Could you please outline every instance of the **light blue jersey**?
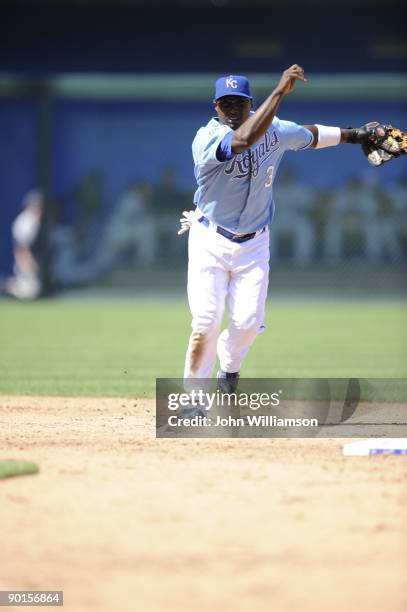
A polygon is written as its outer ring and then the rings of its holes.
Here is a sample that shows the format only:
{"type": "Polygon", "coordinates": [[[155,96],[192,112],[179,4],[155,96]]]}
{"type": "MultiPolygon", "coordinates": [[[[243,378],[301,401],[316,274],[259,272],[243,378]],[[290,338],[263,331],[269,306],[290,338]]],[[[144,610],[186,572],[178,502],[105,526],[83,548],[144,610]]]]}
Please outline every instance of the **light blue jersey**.
{"type": "Polygon", "coordinates": [[[288,150],[300,150],[308,148],[313,140],[313,135],[309,130],[295,123],[274,118],[271,125],[263,137],[256,142],[251,148],[224,161],[219,161],[216,156],[219,144],[232,129],[228,126],[220,123],[217,118],[211,119],[206,126],[199,129],[192,144],[192,150],[195,167],[194,171],[198,186],[194,198],[194,202],[209,220],[235,233],[250,233],[261,229],[272,221],[274,210],[272,191],[273,184],[283,153],[288,150]]]}

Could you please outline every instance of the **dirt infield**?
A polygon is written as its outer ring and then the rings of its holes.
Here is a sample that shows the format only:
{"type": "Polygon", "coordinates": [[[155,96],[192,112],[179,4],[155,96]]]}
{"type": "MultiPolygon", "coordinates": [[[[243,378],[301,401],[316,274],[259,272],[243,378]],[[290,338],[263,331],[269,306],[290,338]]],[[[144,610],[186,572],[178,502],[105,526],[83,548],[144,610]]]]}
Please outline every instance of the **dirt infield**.
{"type": "Polygon", "coordinates": [[[126,612],[243,611],[338,612],[359,610],[398,612],[407,609],[407,457],[382,456],[344,459],[341,440],[155,439],[153,400],[117,399],[0,397],[0,458],[29,459],[40,464],[40,474],[0,481],[1,526],[0,541],[0,590],[64,590],[64,609],[76,612],[126,612]]]}

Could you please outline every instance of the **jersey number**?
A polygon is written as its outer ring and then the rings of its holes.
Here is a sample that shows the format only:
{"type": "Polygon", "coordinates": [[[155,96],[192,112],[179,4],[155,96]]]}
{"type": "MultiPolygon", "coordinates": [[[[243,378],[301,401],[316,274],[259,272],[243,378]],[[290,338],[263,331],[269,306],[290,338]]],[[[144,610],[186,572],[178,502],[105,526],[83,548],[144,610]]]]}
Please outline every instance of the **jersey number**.
{"type": "Polygon", "coordinates": [[[273,171],[274,167],[273,166],[269,166],[266,171],[267,177],[267,181],[266,179],[265,186],[266,188],[271,187],[273,178],[273,171]]]}

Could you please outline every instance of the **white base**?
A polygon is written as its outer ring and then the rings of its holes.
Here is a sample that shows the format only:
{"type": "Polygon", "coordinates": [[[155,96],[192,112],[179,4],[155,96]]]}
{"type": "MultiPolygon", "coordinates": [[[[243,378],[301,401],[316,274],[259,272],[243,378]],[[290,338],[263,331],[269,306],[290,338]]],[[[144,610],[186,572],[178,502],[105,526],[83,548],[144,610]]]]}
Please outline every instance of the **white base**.
{"type": "Polygon", "coordinates": [[[346,456],[357,456],[380,455],[407,455],[407,438],[384,438],[382,439],[367,439],[355,442],[345,444],[343,448],[343,454],[346,456]]]}

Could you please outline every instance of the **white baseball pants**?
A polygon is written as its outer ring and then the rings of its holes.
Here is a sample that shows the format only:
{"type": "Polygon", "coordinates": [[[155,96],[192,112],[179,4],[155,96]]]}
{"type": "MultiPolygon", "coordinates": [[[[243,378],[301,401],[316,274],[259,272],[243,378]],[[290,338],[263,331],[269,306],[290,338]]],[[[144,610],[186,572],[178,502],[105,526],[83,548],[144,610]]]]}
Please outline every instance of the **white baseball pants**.
{"type": "Polygon", "coordinates": [[[192,333],[190,337],[185,363],[184,378],[210,378],[218,355],[221,369],[227,372],[238,372],[245,357],[257,334],[263,331],[269,272],[269,233],[268,228],[250,240],[242,243],[236,243],[217,233],[215,225],[206,226],[196,221],[192,225],[189,236],[188,296],[192,317],[192,333]],[[228,306],[230,318],[227,328],[220,333],[226,302],[228,306]]]}

